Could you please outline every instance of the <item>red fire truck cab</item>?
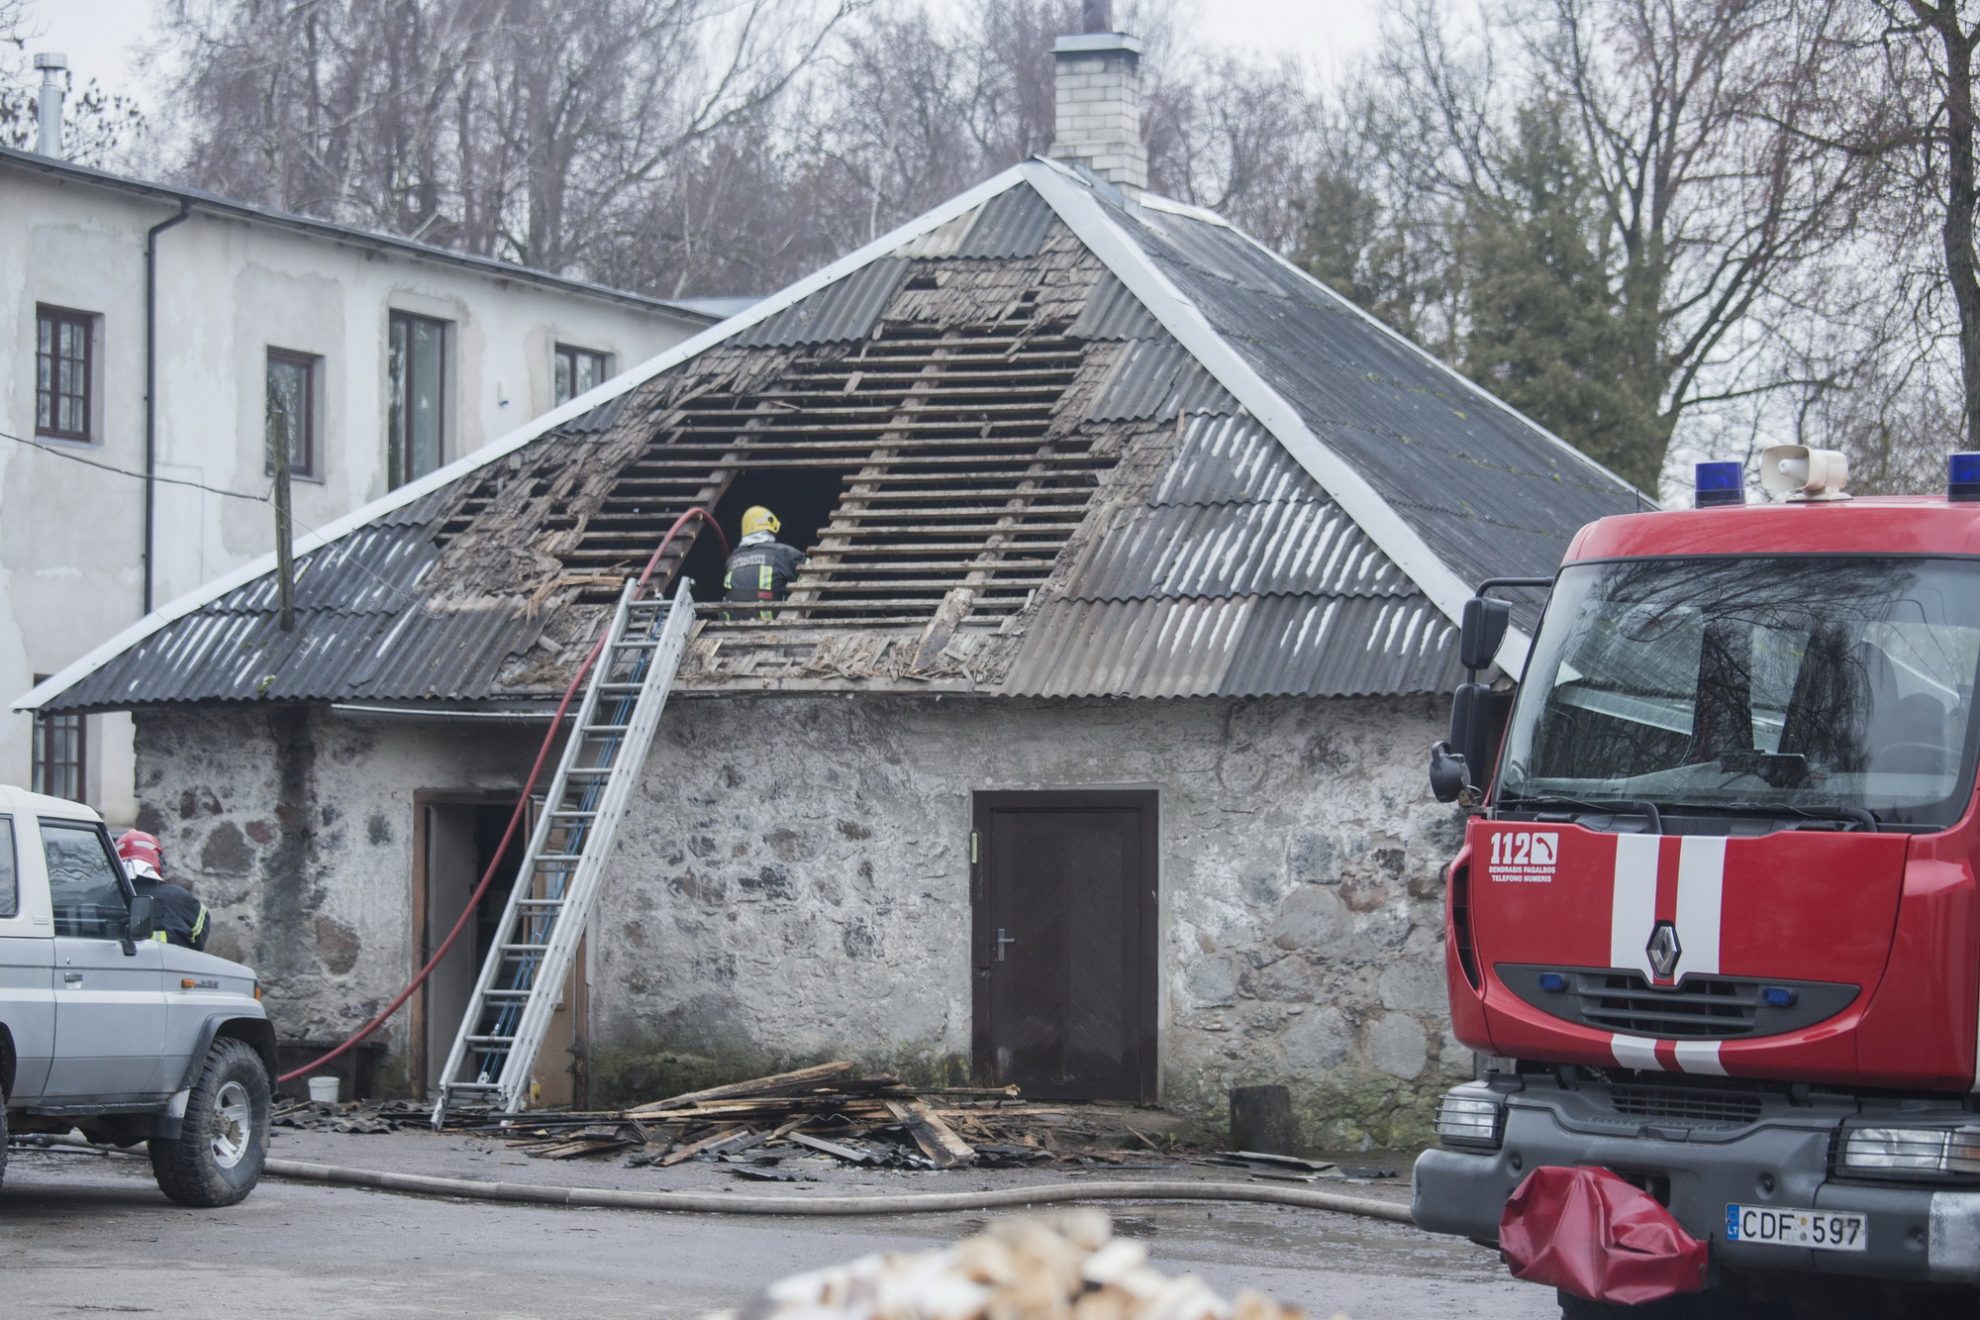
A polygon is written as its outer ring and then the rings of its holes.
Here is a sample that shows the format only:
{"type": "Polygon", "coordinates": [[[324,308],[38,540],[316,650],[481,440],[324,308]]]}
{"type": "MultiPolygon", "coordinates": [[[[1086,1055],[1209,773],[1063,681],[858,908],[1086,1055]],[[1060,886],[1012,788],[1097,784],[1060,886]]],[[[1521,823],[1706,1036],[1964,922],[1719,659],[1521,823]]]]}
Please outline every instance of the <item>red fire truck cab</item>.
{"type": "MultiPolygon", "coordinates": [[[[1698,1278],[1674,1286],[1658,1315],[1749,1315],[1782,1301],[1792,1314],[1980,1314],[1980,899],[1974,696],[1980,673],[1980,455],[1957,455],[1945,496],[1848,499],[1838,457],[1782,446],[1763,460],[1788,501],[1745,505],[1736,470],[1702,473],[1700,509],[1605,518],[1578,533],[1551,587],[1500,734],[1503,695],[1475,682],[1458,691],[1451,742],[1432,751],[1433,784],[1469,809],[1464,846],[1448,870],[1446,965],[1455,1035],[1483,1058],[1478,1078],[1442,1098],[1435,1147],[1415,1165],[1413,1210],[1420,1227],[1502,1246],[1514,1195],[1538,1168],[1596,1171],[1635,1187],[1697,1244],[1698,1278]]],[[[1480,595],[1464,618],[1465,664],[1484,669],[1507,634],[1507,603],[1480,595]]],[[[1541,1271],[1570,1315],[1638,1314],[1617,1299],[1541,1271]]]]}

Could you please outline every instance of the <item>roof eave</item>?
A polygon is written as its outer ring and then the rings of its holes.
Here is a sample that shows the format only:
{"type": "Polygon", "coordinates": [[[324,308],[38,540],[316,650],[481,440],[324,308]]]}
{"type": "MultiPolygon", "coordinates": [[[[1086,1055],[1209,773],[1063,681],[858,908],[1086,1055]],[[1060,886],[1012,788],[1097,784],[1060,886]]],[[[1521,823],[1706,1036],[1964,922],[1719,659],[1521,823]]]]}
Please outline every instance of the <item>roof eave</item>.
{"type": "Polygon", "coordinates": [[[0,145],[0,164],[37,172],[78,183],[188,207],[197,212],[285,229],[333,241],[466,269],[487,277],[510,280],[662,313],[702,326],[718,323],[718,316],[682,303],[450,249],[389,234],[221,197],[211,193],[124,176],[0,145]]]}

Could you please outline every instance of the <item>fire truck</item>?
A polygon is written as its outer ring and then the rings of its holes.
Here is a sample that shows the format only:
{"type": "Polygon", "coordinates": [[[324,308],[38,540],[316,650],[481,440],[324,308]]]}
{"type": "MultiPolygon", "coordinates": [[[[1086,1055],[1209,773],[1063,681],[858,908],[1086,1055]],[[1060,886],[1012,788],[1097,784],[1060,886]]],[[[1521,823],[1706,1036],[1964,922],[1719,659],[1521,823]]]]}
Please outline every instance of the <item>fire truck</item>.
{"type": "Polygon", "coordinates": [[[1980,753],[1980,453],[1954,454],[1943,495],[1851,498],[1841,454],[1780,445],[1762,454],[1763,499],[1749,503],[1741,464],[1700,464],[1697,508],[1605,518],[1580,530],[1553,579],[1487,582],[1464,610],[1459,649],[1472,678],[1455,693],[1450,740],[1431,749],[1432,789],[1468,812],[1463,847],[1448,869],[1445,956],[1454,1033],[1480,1057],[1476,1078],[1441,1097],[1435,1146],[1413,1168],[1413,1212],[1420,1227],[1498,1247],[1516,1275],[1556,1287],[1565,1316],[1980,1315],[1980,833],[1974,772],[1980,753]],[[1503,649],[1521,592],[1547,592],[1515,692],[1477,681],[1503,649]]]}

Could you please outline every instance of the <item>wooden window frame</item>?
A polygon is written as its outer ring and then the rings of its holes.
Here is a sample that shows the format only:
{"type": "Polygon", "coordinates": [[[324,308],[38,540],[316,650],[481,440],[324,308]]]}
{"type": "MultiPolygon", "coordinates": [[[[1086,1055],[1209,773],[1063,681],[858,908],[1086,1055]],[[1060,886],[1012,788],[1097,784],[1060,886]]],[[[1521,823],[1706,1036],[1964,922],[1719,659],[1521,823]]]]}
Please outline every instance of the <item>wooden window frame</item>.
{"type": "Polygon", "coordinates": [[[609,379],[611,372],[611,355],[604,351],[561,342],[554,345],[553,356],[553,402],[557,407],[587,391],[576,389],[579,359],[590,359],[597,365],[599,384],[609,379]],[[572,386],[571,393],[557,398],[556,378],[559,367],[565,368],[572,386]]]}
{"type": "Polygon", "coordinates": [[[311,479],[319,477],[317,433],[317,378],[322,358],[318,355],[271,347],[267,347],[264,371],[264,406],[265,472],[272,476],[275,467],[273,446],[266,434],[267,401],[270,392],[268,378],[269,370],[278,364],[302,368],[305,375],[302,404],[302,459],[300,463],[292,458],[290,465],[290,476],[311,479]]]}
{"type": "Polygon", "coordinates": [[[388,486],[395,489],[424,475],[413,471],[415,446],[412,435],[411,391],[416,370],[413,356],[414,328],[422,323],[439,328],[439,355],[436,398],[436,450],[434,471],[447,464],[449,411],[448,407],[449,367],[448,359],[453,340],[454,323],[446,319],[395,308],[388,309],[387,374],[388,437],[391,411],[397,409],[403,419],[398,454],[388,456],[388,486]],[[407,355],[402,381],[405,392],[403,401],[394,395],[389,363],[392,338],[403,324],[406,332],[407,355]]]}
{"type": "MultiPolygon", "coordinates": [[[[32,755],[30,777],[31,791],[79,802],[85,801],[87,795],[88,743],[87,715],[81,714],[46,715],[38,713],[33,717],[32,755]],[[56,740],[49,735],[65,728],[74,731],[74,761],[54,757],[56,740]],[[73,771],[74,793],[60,791],[64,785],[54,782],[56,777],[73,771]]],[[[37,685],[47,679],[47,674],[35,674],[32,679],[37,685]]]]}
{"type": "Polygon", "coordinates": [[[38,302],[36,306],[35,353],[35,411],[37,435],[72,442],[91,443],[95,441],[96,336],[97,314],[38,302]],[[63,361],[59,352],[60,329],[65,325],[80,331],[83,348],[81,360],[83,381],[80,395],[62,393],[57,384],[58,365],[63,361]],[[83,425],[79,431],[59,426],[60,400],[80,398],[83,425]],[[41,351],[41,332],[45,322],[57,327],[49,373],[50,390],[44,391],[41,384],[42,362],[51,356],[41,351]],[[44,397],[49,400],[49,425],[41,425],[41,410],[44,397]]]}

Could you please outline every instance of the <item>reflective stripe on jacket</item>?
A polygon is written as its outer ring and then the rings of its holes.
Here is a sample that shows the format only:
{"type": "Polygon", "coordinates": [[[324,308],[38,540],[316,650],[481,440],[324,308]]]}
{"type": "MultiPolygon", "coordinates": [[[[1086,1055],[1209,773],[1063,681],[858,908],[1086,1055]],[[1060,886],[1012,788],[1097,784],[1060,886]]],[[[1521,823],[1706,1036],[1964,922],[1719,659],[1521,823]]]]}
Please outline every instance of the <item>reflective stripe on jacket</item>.
{"type": "MultiPolygon", "coordinates": [[[[804,557],[803,552],[775,540],[741,546],[729,557],[724,578],[724,602],[730,604],[757,604],[784,599],[804,557]]],[[[727,618],[748,618],[750,611],[724,611],[727,618]]],[[[764,620],[772,617],[771,610],[758,608],[754,616],[764,620]]]]}
{"type": "Polygon", "coordinates": [[[204,950],[209,932],[209,916],[207,907],[185,888],[176,885],[147,878],[133,878],[135,894],[152,897],[155,928],[152,938],[198,950],[204,950]]]}

